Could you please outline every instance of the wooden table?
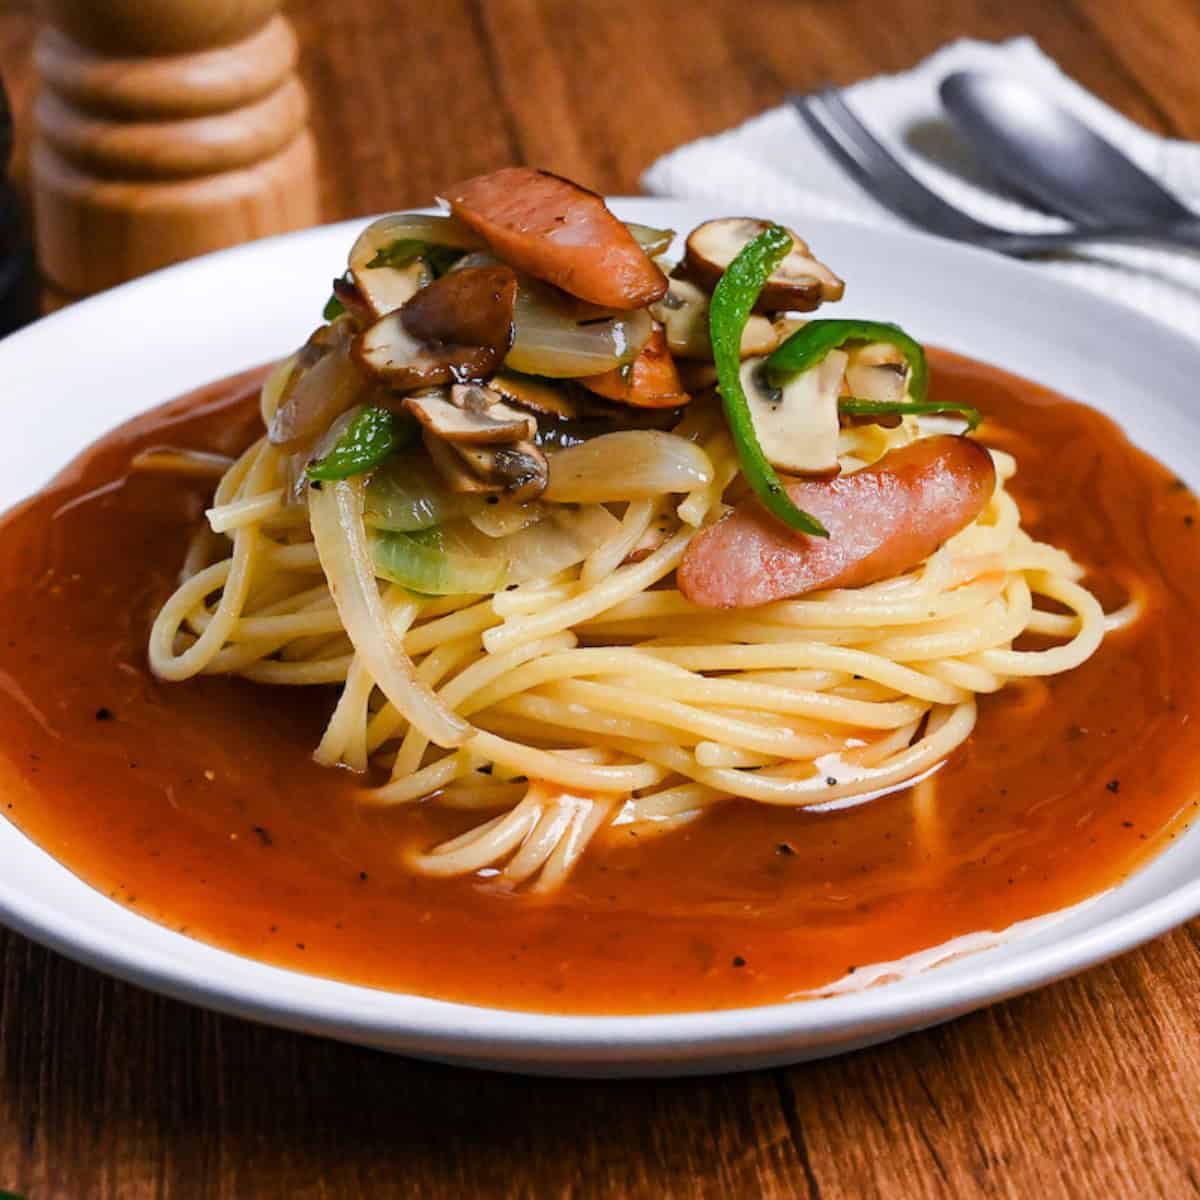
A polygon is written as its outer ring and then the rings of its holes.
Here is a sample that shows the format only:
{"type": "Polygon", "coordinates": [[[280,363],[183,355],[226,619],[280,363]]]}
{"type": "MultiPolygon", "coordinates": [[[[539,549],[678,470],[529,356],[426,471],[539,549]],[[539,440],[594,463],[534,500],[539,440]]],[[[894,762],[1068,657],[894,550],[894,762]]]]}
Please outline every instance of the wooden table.
{"type": "MultiPolygon", "coordinates": [[[[163,1198],[576,1196],[671,1197],[1179,1196],[1200,1191],[1200,926],[1192,926],[1079,978],[884,1047],[817,1064],[711,1080],[628,1083],[539,1082],[425,1065],[225,1019],[106,979],[17,937],[0,932],[0,1185],[37,1199],[163,1198]]],[[[955,36],[997,39],[1028,32],[1077,79],[1156,132],[1200,139],[1200,7],[1195,0],[892,0],[693,0],[673,4],[631,0],[294,0],[317,134],[324,152],[323,203],[328,220],[429,200],[438,184],[506,163],[531,161],[613,193],[634,192],[640,171],[668,148],[734,124],[795,90],[904,68],[955,36]]],[[[12,0],[0,16],[0,62],[19,114],[28,111],[32,4],[12,0]]]]}

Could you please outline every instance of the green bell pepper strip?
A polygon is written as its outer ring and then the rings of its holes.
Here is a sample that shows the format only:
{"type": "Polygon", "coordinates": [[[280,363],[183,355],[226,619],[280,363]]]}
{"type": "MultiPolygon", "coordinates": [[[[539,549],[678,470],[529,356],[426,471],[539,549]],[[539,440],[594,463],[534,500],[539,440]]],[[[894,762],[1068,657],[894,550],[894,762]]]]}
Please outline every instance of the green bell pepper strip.
{"type": "Polygon", "coordinates": [[[323,309],[322,316],[325,321],[331,322],[346,311],[345,307],[335,294],[331,294],[323,309]]]}
{"type": "Polygon", "coordinates": [[[374,256],[366,265],[367,269],[407,266],[418,258],[424,258],[435,276],[441,276],[467,252],[459,247],[442,246],[419,239],[400,238],[393,241],[380,248],[374,256]]]}
{"type": "Polygon", "coordinates": [[[818,365],[832,351],[850,341],[881,342],[894,346],[904,357],[909,367],[909,394],[916,403],[926,402],[928,389],[928,369],[923,346],[897,326],[890,323],[862,320],[838,319],[829,320],[817,319],[809,322],[794,332],[768,357],[766,367],[767,377],[772,386],[781,387],[794,375],[818,365]]]}
{"type": "Polygon", "coordinates": [[[394,452],[414,439],[415,429],[413,424],[385,408],[372,406],[365,409],[353,419],[341,437],[323,457],[306,468],[307,477],[314,481],[333,481],[363,474],[378,466],[394,452]]]}
{"type": "Polygon", "coordinates": [[[967,433],[974,431],[982,421],[983,416],[979,410],[969,405],[949,402],[903,402],[875,401],[853,397],[841,397],[838,402],[839,411],[843,414],[857,416],[956,413],[967,419],[967,433]]]}
{"type": "Polygon", "coordinates": [[[751,311],[768,278],[794,244],[789,232],[773,224],[742,248],[718,281],[710,304],[710,335],[723,407],[744,475],[765,507],[778,519],[792,529],[818,537],[830,536],[818,519],[798,508],[791,500],[759,444],[748,401],[740,382],[741,338],[751,311]]]}

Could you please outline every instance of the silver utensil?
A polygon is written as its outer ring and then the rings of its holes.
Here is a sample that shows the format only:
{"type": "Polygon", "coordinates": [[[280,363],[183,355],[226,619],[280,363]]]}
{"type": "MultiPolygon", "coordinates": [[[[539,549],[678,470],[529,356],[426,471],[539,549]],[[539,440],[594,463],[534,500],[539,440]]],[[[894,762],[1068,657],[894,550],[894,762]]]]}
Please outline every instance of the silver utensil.
{"type": "Polygon", "coordinates": [[[961,71],[944,78],[939,88],[943,106],[981,157],[1004,180],[1048,209],[1086,225],[1109,223],[1175,225],[1200,218],[1125,155],[1076,116],[1018,78],[976,71],[961,71]]]}
{"type": "Polygon", "coordinates": [[[1153,227],[1143,222],[1109,222],[1047,233],[1018,233],[985,223],[944,200],[918,180],[863,123],[834,88],[807,95],[789,97],[789,101],[821,143],[869,194],[894,212],[936,234],[1016,256],[1027,257],[1050,254],[1095,242],[1138,242],[1200,248],[1200,217],[1187,213],[1187,219],[1153,227]]]}

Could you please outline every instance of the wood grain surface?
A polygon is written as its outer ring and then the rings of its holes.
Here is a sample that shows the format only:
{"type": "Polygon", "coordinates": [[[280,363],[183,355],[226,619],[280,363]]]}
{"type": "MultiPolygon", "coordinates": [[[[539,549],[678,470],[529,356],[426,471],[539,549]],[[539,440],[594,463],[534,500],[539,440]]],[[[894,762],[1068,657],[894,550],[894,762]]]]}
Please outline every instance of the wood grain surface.
{"type": "MultiPolygon", "coordinates": [[[[890,1045],[822,1063],[710,1080],[626,1083],[540,1082],[430,1066],[218,1017],[106,979],[13,935],[0,932],[0,1185],[35,1200],[108,1198],[577,1197],[1177,1197],[1200,1191],[1200,937],[1195,925],[1078,978],[890,1045]]],[[[509,162],[535,162],[609,192],[634,192],[641,169],[674,145],[737,123],[794,90],[904,68],[956,35],[993,39],[1029,33],[1073,76],[1152,130],[1200,139],[1200,9],[1195,0],[844,0],[336,0],[292,0],[323,164],[323,213],[328,220],[429,200],[438,184],[509,162]]],[[[20,117],[31,103],[32,4],[12,0],[0,13],[0,66],[20,117]]]]}

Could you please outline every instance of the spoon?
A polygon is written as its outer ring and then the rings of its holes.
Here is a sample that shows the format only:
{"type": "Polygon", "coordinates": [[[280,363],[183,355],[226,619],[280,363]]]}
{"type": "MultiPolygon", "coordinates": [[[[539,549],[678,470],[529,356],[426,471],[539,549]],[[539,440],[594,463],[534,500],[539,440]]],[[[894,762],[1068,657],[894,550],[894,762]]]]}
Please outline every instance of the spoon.
{"type": "Polygon", "coordinates": [[[978,71],[960,71],[947,76],[940,85],[941,100],[952,119],[997,175],[1050,210],[1086,226],[1107,223],[1150,227],[1200,225],[1200,215],[1188,208],[1114,146],[1065,109],[1019,79],[978,71]]]}

